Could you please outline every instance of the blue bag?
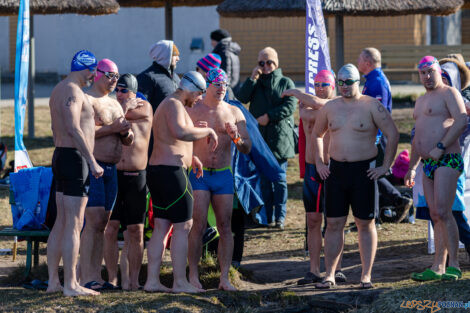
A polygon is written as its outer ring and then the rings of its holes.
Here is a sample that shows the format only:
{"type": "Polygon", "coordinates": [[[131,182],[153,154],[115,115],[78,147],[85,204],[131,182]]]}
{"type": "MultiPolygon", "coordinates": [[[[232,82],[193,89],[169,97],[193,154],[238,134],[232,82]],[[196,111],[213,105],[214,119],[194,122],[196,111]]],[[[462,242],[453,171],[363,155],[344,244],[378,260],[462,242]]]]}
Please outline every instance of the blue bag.
{"type": "Polygon", "coordinates": [[[13,228],[20,230],[26,230],[45,229],[44,223],[46,216],[52,179],[52,169],[44,167],[35,167],[20,170],[19,172],[10,174],[10,187],[13,198],[11,204],[13,223],[13,228]]]}

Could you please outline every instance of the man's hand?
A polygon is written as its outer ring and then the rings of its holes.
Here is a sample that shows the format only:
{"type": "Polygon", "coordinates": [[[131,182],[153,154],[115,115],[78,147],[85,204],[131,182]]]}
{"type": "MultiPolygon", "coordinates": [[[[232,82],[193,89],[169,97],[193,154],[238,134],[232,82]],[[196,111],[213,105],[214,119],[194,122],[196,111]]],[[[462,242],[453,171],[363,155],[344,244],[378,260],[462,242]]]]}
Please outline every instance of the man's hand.
{"type": "Polygon", "coordinates": [[[320,177],[322,180],[326,180],[330,174],[330,172],[328,166],[321,162],[321,163],[316,165],[317,172],[320,177]]]}
{"type": "Polygon", "coordinates": [[[116,133],[125,134],[131,127],[130,123],[123,117],[121,117],[117,119],[111,124],[111,128],[115,134],[116,133]]]}
{"type": "Polygon", "coordinates": [[[412,188],[415,184],[415,180],[416,172],[415,170],[410,168],[407,172],[404,178],[404,182],[407,187],[412,188]]]}
{"type": "Polygon", "coordinates": [[[125,111],[131,110],[135,109],[144,105],[145,102],[142,99],[138,98],[128,98],[124,104],[125,111]]]}
{"type": "Polygon", "coordinates": [[[380,177],[387,173],[389,169],[383,166],[382,166],[375,168],[371,168],[367,170],[367,176],[372,180],[376,180],[380,177]]]}
{"type": "Polygon", "coordinates": [[[430,157],[437,162],[444,153],[444,150],[440,149],[436,147],[429,152],[430,157]]]}
{"type": "Polygon", "coordinates": [[[90,169],[92,173],[92,175],[96,178],[98,178],[102,176],[104,172],[103,168],[95,161],[93,161],[90,165],[90,169]]]}
{"type": "Polygon", "coordinates": [[[196,121],[194,124],[195,127],[200,128],[206,128],[208,127],[208,123],[205,121],[196,121]]]}
{"type": "Polygon", "coordinates": [[[256,66],[253,70],[252,73],[251,78],[256,81],[262,73],[262,68],[260,66],[256,66]]]}
{"type": "Polygon", "coordinates": [[[225,123],[225,128],[227,133],[233,141],[238,135],[238,130],[237,126],[234,123],[228,122],[225,123]]]}
{"type": "Polygon", "coordinates": [[[192,159],[192,170],[195,175],[196,173],[196,178],[197,178],[203,177],[203,165],[202,163],[197,156],[193,156],[192,159]]]}
{"type": "Polygon", "coordinates": [[[214,152],[218,145],[218,137],[214,130],[212,129],[210,129],[210,132],[208,136],[207,137],[207,141],[209,145],[211,145],[210,151],[213,152],[214,152]]]}
{"type": "Polygon", "coordinates": [[[285,90],[281,95],[281,97],[287,97],[292,96],[297,98],[300,93],[300,91],[296,89],[287,89],[289,90],[285,90]]]}
{"type": "Polygon", "coordinates": [[[262,126],[264,126],[268,125],[269,121],[269,117],[267,113],[264,114],[257,118],[258,123],[262,126]]]}

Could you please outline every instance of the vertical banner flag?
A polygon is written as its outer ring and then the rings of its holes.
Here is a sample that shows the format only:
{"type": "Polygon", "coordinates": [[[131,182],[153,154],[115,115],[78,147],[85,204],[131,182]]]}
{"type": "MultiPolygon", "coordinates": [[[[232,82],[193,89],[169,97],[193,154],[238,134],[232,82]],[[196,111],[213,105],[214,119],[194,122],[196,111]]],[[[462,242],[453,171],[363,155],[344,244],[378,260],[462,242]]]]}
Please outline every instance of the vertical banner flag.
{"type": "Polygon", "coordinates": [[[17,29],[16,51],[15,70],[15,172],[24,168],[33,167],[23,142],[23,133],[26,104],[28,84],[29,61],[30,45],[30,21],[29,0],[20,0],[17,29]]]}
{"type": "MultiPolygon", "coordinates": [[[[306,9],[305,54],[305,87],[306,93],[315,94],[314,85],[314,79],[317,73],[322,70],[331,70],[328,41],[322,9],[321,0],[306,0],[306,9]]],[[[305,171],[305,134],[303,128],[302,121],[300,121],[299,130],[299,156],[300,174],[303,178],[305,171]]]]}

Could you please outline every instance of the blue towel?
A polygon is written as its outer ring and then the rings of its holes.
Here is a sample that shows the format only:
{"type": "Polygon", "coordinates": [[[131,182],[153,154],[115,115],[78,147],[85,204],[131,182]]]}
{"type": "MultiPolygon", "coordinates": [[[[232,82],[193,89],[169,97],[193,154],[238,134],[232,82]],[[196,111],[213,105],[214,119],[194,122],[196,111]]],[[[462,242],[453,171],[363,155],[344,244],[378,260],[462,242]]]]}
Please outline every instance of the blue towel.
{"type": "Polygon", "coordinates": [[[34,167],[18,171],[20,172],[10,174],[10,188],[12,189],[14,198],[14,204],[12,204],[13,227],[18,230],[22,230],[43,229],[48,205],[50,189],[52,181],[52,172],[51,168],[39,167],[34,167]]]}

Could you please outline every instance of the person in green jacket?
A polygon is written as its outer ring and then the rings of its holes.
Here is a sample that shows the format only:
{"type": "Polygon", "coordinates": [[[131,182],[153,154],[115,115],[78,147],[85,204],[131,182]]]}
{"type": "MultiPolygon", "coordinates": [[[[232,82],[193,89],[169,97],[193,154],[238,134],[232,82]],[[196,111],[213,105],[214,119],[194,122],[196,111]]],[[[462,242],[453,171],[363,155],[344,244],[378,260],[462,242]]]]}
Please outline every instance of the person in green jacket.
{"type": "MultiPolygon", "coordinates": [[[[259,52],[258,59],[258,64],[254,69],[251,76],[244,83],[237,95],[239,100],[244,103],[250,103],[249,111],[258,121],[261,134],[284,171],[287,169],[287,159],[295,157],[294,142],[294,123],[293,114],[296,109],[296,97],[280,97],[284,90],[295,88],[293,81],[282,74],[279,64],[277,52],[272,47],[266,47],[259,52]]],[[[263,176],[261,180],[261,188],[267,214],[267,220],[270,226],[274,226],[283,230],[286,214],[287,190],[287,182],[285,177],[278,182],[273,183],[263,176]]]]}

